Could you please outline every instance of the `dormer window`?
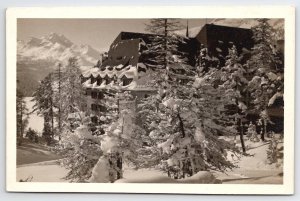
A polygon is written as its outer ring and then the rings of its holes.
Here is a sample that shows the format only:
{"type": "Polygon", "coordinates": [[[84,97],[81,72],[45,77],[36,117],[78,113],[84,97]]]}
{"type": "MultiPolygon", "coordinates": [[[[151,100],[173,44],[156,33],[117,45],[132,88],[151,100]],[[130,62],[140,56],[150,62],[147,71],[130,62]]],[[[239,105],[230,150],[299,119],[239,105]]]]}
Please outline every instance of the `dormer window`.
{"type": "Polygon", "coordinates": [[[97,85],[100,85],[102,82],[102,78],[99,76],[97,79],[97,85]]]}
{"type": "Polygon", "coordinates": [[[111,78],[107,77],[106,78],[106,84],[110,84],[112,80],[111,78]]]}

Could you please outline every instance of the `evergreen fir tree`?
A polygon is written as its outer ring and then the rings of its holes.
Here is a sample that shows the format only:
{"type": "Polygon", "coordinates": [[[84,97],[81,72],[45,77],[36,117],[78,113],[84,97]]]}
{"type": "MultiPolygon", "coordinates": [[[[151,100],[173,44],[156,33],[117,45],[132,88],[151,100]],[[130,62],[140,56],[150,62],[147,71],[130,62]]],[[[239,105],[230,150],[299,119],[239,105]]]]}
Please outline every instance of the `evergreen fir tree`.
{"type": "Polygon", "coordinates": [[[225,66],[221,68],[221,72],[220,74],[222,83],[222,87],[224,87],[226,91],[227,96],[229,96],[232,100],[232,107],[229,107],[231,111],[228,111],[228,118],[234,118],[235,123],[240,139],[243,152],[245,153],[246,151],[244,140],[243,121],[243,117],[244,119],[246,115],[247,107],[245,101],[246,101],[245,97],[248,81],[245,77],[246,70],[244,68],[240,63],[241,58],[239,56],[235,44],[229,50],[229,52],[226,58],[225,66]]]}
{"type": "Polygon", "coordinates": [[[78,61],[76,57],[69,58],[67,66],[62,70],[60,64],[56,73],[56,105],[58,109],[57,118],[59,136],[61,139],[56,149],[64,156],[63,165],[69,170],[68,174],[65,178],[70,180],[73,182],[82,182],[87,180],[91,176],[92,170],[102,153],[100,146],[100,140],[99,136],[102,132],[97,132],[94,127],[90,117],[85,115],[82,111],[85,111],[83,89],[80,78],[81,72],[79,68],[78,61]]]}
{"type": "Polygon", "coordinates": [[[57,112],[55,116],[56,117],[57,127],[58,127],[57,132],[60,141],[61,138],[63,121],[62,108],[63,103],[62,98],[62,85],[64,81],[63,79],[64,73],[62,69],[62,65],[63,64],[59,63],[55,72],[54,73],[54,77],[56,84],[55,90],[54,93],[55,107],[57,108],[57,112]]]}
{"type": "Polygon", "coordinates": [[[41,82],[36,90],[33,95],[34,96],[32,101],[36,102],[35,103],[33,107],[33,111],[37,111],[38,113],[44,117],[44,123],[43,136],[44,136],[46,140],[48,145],[53,141],[54,137],[54,102],[53,81],[53,77],[52,73],[49,73],[41,82]]]}
{"type": "Polygon", "coordinates": [[[125,162],[138,168],[140,163],[139,150],[142,144],[143,131],[135,124],[135,109],[130,107],[126,107],[126,105],[131,103],[135,104],[135,101],[129,92],[117,90],[106,90],[103,105],[105,105],[106,109],[105,113],[99,114],[101,123],[100,128],[104,130],[104,134],[100,136],[101,142],[101,149],[103,154],[94,168],[93,174],[89,181],[94,182],[113,182],[118,179],[121,179],[123,174],[123,163],[125,162]],[[107,162],[106,170],[100,170],[103,171],[107,171],[108,178],[99,177],[99,172],[96,171],[107,162]]]}
{"type": "Polygon", "coordinates": [[[272,123],[268,114],[267,109],[268,105],[272,105],[270,101],[274,99],[278,95],[283,96],[283,76],[282,72],[278,71],[277,66],[281,65],[281,62],[276,55],[276,51],[274,47],[275,42],[274,35],[273,36],[274,31],[272,27],[268,24],[268,19],[258,19],[258,25],[252,28],[253,32],[253,37],[255,44],[252,50],[252,55],[248,63],[249,67],[255,70],[255,75],[249,83],[248,88],[251,93],[252,100],[255,106],[255,109],[259,112],[260,120],[262,126],[261,138],[263,142],[265,140],[265,136],[267,132],[267,124],[272,123]]]}
{"type": "Polygon", "coordinates": [[[79,125],[75,128],[66,128],[58,144],[57,149],[63,157],[62,164],[69,171],[65,179],[69,180],[72,182],[84,182],[88,180],[91,176],[93,167],[94,167],[102,153],[100,145],[100,140],[99,136],[93,134],[90,128],[91,121],[90,117],[86,116],[81,111],[75,114],[78,116],[76,124],[79,125]]]}
{"type": "MultiPolygon", "coordinates": [[[[158,67],[160,76],[156,76],[156,80],[158,91],[158,95],[147,98],[143,103],[139,105],[139,119],[145,119],[144,128],[149,134],[149,141],[150,147],[146,148],[151,151],[152,159],[148,160],[148,165],[160,164],[160,167],[167,171],[169,176],[176,178],[181,178],[192,175],[201,170],[208,170],[215,169],[222,170],[233,167],[231,163],[226,161],[225,154],[225,149],[233,148],[228,143],[218,140],[217,133],[225,130],[225,120],[222,106],[227,100],[220,98],[221,90],[212,86],[211,82],[213,71],[207,74],[205,78],[200,78],[194,68],[183,63],[184,58],[176,61],[169,59],[158,59],[157,64],[163,64],[158,67]]],[[[163,35],[162,33],[152,45],[152,47],[162,48],[162,55],[174,55],[174,53],[182,56],[175,45],[170,48],[165,48],[159,44],[164,44],[169,38],[167,30],[163,35]]],[[[160,20],[159,23],[153,23],[155,27],[162,24],[161,29],[168,30],[166,20],[160,20]]]]}
{"type": "MultiPolygon", "coordinates": [[[[218,170],[223,171],[227,168],[231,168],[235,166],[226,160],[226,150],[229,149],[236,151],[238,150],[229,143],[219,139],[217,135],[221,133],[229,133],[227,120],[224,105],[230,101],[224,93],[224,89],[214,87],[216,69],[209,71],[204,75],[199,76],[195,68],[188,65],[184,64],[184,55],[179,52],[177,46],[170,46],[173,48],[167,48],[161,44],[169,44],[165,41],[171,40],[177,38],[168,36],[168,19],[159,19],[152,22],[152,29],[163,30],[150,47],[155,47],[161,51],[162,56],[158,58],[156,63],[157,67],[153,69],[159,72],[155,82],[159,94],[146,98],[139,106],[138,119],[144,119],[143,127],[149,136],[148,142],[149,146],[145,146],[146,150],[151,153],[152,158],[145,159],[146,165],[158,165],[167,172],[170,177],[177,178],[183,178],[194,174],[201,170],[218,170]],[[181,56],[179,60],[173,60],[165,55],[173,55],[175,54],[181,56]]],[[[156,60],[155,56],[152,60],[156,60]]]]}
{"type": "Polygon", "coordinates": [[[178,46],[179,42],[183,42],[183,38],[175,34],[175,31],[181,28],[179,21],[175,19],[151,19],[149,23],[145,29],[149,31],[154,34],[151,38],[151,42],[148,46],[148,50],[143,53],[149,55],[149,59],[145,62],[149,67],[157,69],[166,69],[168,65],[172,63],[177,62],[181,59],[182,53],[178,52],[178,46]]]}
{"type": "Polygon", "coordinates": [[[76,112],[83,111],[84,109],[83,89],[81,85],[81,81],[80,77],[81,73],[80,68],[79,70],[78,60],[76,57],[72,57],[70,58],[69,58],[67,66],[65,67],[65,71],[63,75],[63,83],[62,81],[60,88],[61,86],[61,115],[64,122],[66,122],[68,118],[68,115],[76,112]]]}
{"type": "Polygon", "coordinates": [[[231,100],[227,99],[224,93],[224,89],[216,88],[211,84],[215,71],[214,69],[201,78],[196,78],[194,82],[189,82],[185,85],[180,82],[176,82],[159,89],[158,95],[147,98],[140,106],[139,118],[145,119],[143,127],[149,134],[150,148],[153,159],[148,160],[149,165],[158,164],[161,168],[167,172],[170,177],[177,178],[183,178],[194,174],[202,170],[217,170],[222,171],[235,166],[226,160],[226,150],[232,150],[238,152],[236,148],[228,142],[218,139],[218,134],[227,134],[231,132],[227,127],[228,123],[228,119],[225,113],[224,105],[228,104],[231,100]]]}
{"type": "Polygon", "coordinates": [[[28,123],[28,110],[26,106],[26,103],[24,99],[23,93],[18,89],[17,88],[16,99],[16,110],[17,134],[17,141],[18,145],[21,145],[25,129],[28,123]]]}

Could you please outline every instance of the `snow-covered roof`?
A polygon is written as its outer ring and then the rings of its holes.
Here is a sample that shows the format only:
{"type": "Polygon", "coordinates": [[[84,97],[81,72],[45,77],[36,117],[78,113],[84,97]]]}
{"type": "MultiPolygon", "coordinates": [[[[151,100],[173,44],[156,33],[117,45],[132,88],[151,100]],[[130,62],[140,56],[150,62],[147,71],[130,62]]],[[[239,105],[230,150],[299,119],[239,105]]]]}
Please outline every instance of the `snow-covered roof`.
{"type": "Polygon", "coordinates": [[[130,65],[124,68],[124,66],[123,65],[111,66],[105,66],[107,67],[101,69],[96,67],[89,69],[82,74],[83,77],[88,79],[82,84],[82,86],[86,88],[99,89],[115,89],[132,90],[149,91],[154,90],[152,86],[147,85],[146,81],[147,79],[142,78],[147,68],[146,67],[143,63],[139,63],[135,66],[130,65]],[[93,78],[97,78],[99,77],[104,78],[108,77],[111,78],[116,77],[119,81],[120,82],[116,82],[116,80],[112,80],[108,85],[106,79],[102,79],[100,84],[96,80],[92,81],[93,78]],[[125,76],[127,79],[131,79],[131,83],[127,85],[123,86],[123,84],[122,80],[125,76]],[[139,68],[144,70],[144,72],[139,72],[139,68]]]}
{"type": "Polygon", "coordinates": [[[118,78],[120,78],[124,76],[126,76],[128,78],[133,79],[138,76],[138,68],[136,67],[131,66],[129,67],[124,69],[118,76],[118,78]]]}
{"type": "Polygon", "coordinates": [[[125,68],[123,68],[123,65],[120,65],[116,66],[112,66],[114,67],[108,66],[104,67],[106,68],[101,69],[97,67],[92,68],[85,71],[82,75],[83,77],[88,78],[92,76],[95,78],[96,78],[99,76],[102,78],[108,77],[111,78],[115,76],[118,78],[120,78],[125,75],[128,78],[132,78],[135,76],[137,76],[137,70],[138,70],[136,66],[132,66],[130,65],[125,68]]]}

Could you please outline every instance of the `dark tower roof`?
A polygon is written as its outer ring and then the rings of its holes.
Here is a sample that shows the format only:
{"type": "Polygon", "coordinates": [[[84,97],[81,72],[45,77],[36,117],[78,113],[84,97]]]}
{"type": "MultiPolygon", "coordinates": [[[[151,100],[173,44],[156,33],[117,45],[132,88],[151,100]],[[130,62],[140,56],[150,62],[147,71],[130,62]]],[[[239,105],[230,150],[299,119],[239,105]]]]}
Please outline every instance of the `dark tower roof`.
{"type": "Polygon", "coordinates": [[[188,20],[187,20],[186,33],[186,37],[189,37],[189,33],[188,20]]]}

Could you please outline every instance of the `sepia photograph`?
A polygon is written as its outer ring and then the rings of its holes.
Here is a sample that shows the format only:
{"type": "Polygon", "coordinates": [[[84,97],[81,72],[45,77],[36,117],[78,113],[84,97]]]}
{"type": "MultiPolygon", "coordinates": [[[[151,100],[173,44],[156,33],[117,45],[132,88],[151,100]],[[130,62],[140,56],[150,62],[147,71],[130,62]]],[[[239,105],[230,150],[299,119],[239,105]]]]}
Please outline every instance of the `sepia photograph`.
{"type": "MultiPolygon", "coordinates": [[[[294,54],[293,48],[287,50],[287,44],[294,39],[288,37],[286,27],[295,26],[284,17],[258,17],[256,15],[244,17],[188,17],[177,16],[165,17],[155,16],[143,18],[123,17],[86,17],[82,18],[78,17],[14,17],[15,37],[11,37],[15,44],[15,52],[11,51],[15,77],[10,77],[14,85],[10,86],[12,97],[8,97],[16,112],[9,114],[13,120],[6,128],[10,130],[8,143],[12,152],[6,153],[14,156],[6,161],[14,174],[7,177],[16,185],[38,185],[54,184],[69,185],[112,184],[108,187],[113,189],[114,185],[143,184],[171,184],[175,186],[185,184],[207,184],[221,188],[230,184],[241,186],[274,186],[279,188],[287,183],[285,179],[286,174],[293,175],[293,168],[287,173],[286,169],[293,161],[287,163],[286,159],[293,160],[293,144],[288,144],[293,138],[293,121],[293,111],[286,112],[287,102],[293,108],[293,92],[286,92],[285,82],[293,84],[293,65],[286,75],[288,61],[286,54],[294,54]],[[291,124],[285,125],[286,117],[291,124]],[[289,118],[283,114],[292,114],[289,118]]],[[[192,192],[198,194],[195,185],[192,192]]],[[[227,193],[238,193],[236,190],[227,193]]],[[[82,190],[77,186],[78,193],[82,190]]]]}

